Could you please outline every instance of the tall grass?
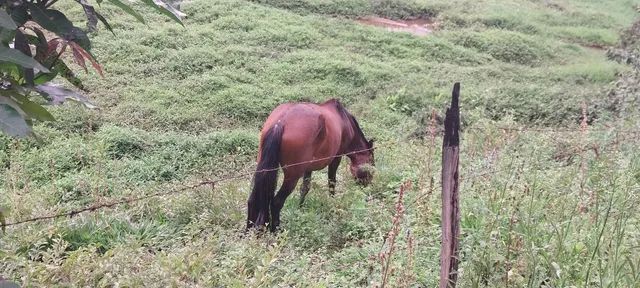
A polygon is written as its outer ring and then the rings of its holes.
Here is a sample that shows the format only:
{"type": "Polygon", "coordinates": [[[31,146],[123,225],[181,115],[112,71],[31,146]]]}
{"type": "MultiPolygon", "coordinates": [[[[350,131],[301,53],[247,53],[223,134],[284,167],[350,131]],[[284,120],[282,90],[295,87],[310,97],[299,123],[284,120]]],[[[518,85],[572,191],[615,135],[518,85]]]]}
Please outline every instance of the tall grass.
{"type": "MultiPolygon", "coordinates": [[[[357,117],[366,135],[377,138],[375,181],[367,188],[356,186],[343,166],[339,171],[336,197],[328,195],[325,172],[315,172],[305,207],[299,208],[295,198],[287,202],[282,212],[282,234],[242,237],[250,179],[239,179],[169,197],[155,198],[69,218],[13,227],[0,237],[0,275],[28,287],[53,286],[360,287],[380,284],[387,270],[387,287],[437,286],[440,228],[438,175],[441,115],[454,81],[462,82],[461,220],[460,287],[544,287],[632,287],[640,285],[639,222],[637,214],[640,167],[637,136],[606,131],[608,125],[639,129],[631,90],[620,84],[609,98],[610,82],[632,71],[627,65],[610,61],[598,47],[617,42],[619,31],[637,16],[630,7],[638,1],[421,1],[306,1],[194,1],[180,4],[188,16],[185,29],[149,13],[149,26],[139,24],[104,2],[100,10],[109,18],[117,36],[102,30],[93,35],[94,55],[105,65],[105,79],[80,74],[101,111],[88,111],[73,105],[52,108],[58,122],[35,125],[42,141],[0,138],[0,206],[10,208],[8,221],[65,211],[118,198],[171,190],[205,179],[251,170],[254,164],[259,127],[272,108],[285,101],[317,101],[339,97],[357,117]],[[395,18],[435,17],[442,29],[426,38],[357,25],[352,18],[372,14],[395,18]],[[390,266],[383,270],[377,257],[393,222],[399,186],[410,180],[417,187],[404,195],[405,207],[390,266]],[[501,130],[497,126],[562,128],[568,132],[501,130]],[[580,131],[583,101],[588,104],[587,134],[580,131]],[[626,103],[623,110],[616,108],[620,100],[626,103]]],[[[56,5],[75,7],[65,0],[56,5]]]]}

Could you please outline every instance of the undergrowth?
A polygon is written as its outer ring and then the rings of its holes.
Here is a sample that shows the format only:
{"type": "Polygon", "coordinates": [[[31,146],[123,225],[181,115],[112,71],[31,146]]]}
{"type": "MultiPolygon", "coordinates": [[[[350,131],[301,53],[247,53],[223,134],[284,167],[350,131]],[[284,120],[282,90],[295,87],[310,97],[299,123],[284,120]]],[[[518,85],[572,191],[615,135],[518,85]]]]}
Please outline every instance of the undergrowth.
{"type": "MultiPolygon", "coordinates": [[[[284,0],[197,0],[180,3],[187,16],[185,29],[153,13],[145,13],[149,25],[138,24],[105,1],[99,10],[111,20],[116,36],[103,29],[93,35],[93,52],[105,67],[105,78],[80,74],[100,110],[92,112],[70,104],[52,109],[57,122],[35,125],[41,140],[13,140],[0,135],[0,207],[10,208],[8,222],[66,211],[127,196],[138,196],[175,189],[202,180],[253,171],[260,125],[275,106],[286,101],[319,101],[338,97],[358,119],[366,135],[377,139],[375,180],[368,188],[358,187],[341,165],[335,198],[328,195],[326,172],[314,172],[312,186],[303,208],[294,192],[282,211],[283,232],[276,235],[242,235],[250,183],[248,176],[172,196],[160,197],[71,217],[11,227],[0,237],[0,276],[27,286],[359,287],[383,283],[395,287],[434,287],[438,281],[440,232],[439,163],[440,124],[453,82],[462,82],[461,218],[460,287],[634,287],[640,285],[639,219],[634,209],[639,205],[640,159],[635,134],[611,131],[638,129],[635,92],[637,45],[623,28],[631,26],[637,1],[510,0],[506,1],[284,0]],[[358,25],[353,19],[371,15],[398,19],[433,18],[440,29],[425,38],[358,25]],[[408,180],[415,184],[403,193],[402,221],[393,222],[399,187],[408,180]],[[395,226],[393,256],[381,265],[379,256],[389,251],[384,238],[395,226]],[[578,126],[586,115],[588,126],[583,133],[578,126]],[[523,131],[501,130],[500,126],[523,127],[523,131]]],[[[57,3],[81,17],[82,12],[67,0],[57,3]]]]}

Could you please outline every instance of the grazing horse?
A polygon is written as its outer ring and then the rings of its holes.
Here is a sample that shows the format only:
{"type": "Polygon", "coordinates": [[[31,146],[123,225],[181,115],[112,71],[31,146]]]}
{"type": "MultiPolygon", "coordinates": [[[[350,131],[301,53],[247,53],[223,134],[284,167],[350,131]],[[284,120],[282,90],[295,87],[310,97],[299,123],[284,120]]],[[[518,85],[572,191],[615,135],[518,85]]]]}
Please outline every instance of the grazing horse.
{"type": "Polygon", "coordinates": [[[370,183],[372,175],[365,165],[374,165],[373,140],[366,139],[356,120],[343,106],[338,100],[332,99],[321,104],[303,103],[288,103],[280,105],[272,112],[264,124],[261,133],[256,171],[254,175],[252,192],[248,200],[248,211],[247,228],[264,226],[268,223],[273,232],[280,225],[280,212],[286,199],[294,189],[299,179],[303,177],[300,204],[301,206],[310,186],[312,172],[328,166],[328,182],[331,195],[335,194],[336,173],[343,155],[351,159],[350,171],[359,184],[366,185],[370,183]],[[282,185],[274,198],[279,167],[284,171],[284,179],[282,185]]]}

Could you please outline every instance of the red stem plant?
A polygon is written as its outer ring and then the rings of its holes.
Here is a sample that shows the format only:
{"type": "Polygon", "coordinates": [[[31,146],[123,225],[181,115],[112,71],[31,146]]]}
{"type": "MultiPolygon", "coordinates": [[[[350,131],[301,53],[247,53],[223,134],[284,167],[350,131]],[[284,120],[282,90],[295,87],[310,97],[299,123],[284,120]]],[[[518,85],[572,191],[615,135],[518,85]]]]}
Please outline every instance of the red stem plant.
{"type": "Polygon", "coordinates": [[[404,215],[405,209],[403,201],[405,192],[411,188],[411,182],[409,180],[400,186],[398,197],[395,206],[395,214],[393,218],[391,230],[388,233],[386,238],[387,248],[380,252],[379,257],[382,268],[382,278],[380,287],[384,288],[389,281],[390,277],[393,273],[393,268],[391,268],[392,258],[396,248],[396,241],[398,234],[399,236],[401,222],[404,215]]]}

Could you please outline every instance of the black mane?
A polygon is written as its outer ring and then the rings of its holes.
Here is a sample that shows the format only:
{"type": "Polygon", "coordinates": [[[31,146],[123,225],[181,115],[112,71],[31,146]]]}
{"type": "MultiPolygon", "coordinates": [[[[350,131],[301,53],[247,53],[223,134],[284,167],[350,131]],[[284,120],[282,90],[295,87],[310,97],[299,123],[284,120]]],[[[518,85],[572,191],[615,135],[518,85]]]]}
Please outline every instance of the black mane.
{"type": "Polygon", "coordinates": [[[347,118],[349,120],[353,123],[354,129],[357,135],[359,135],[363,141],[364,141],[368,148],[371,148],[368,141],[363,132],[358,122],[354,116],[346,110],[346,109],[339,100],[335,99],[332,99],[328,101],[334,101],[336,104],[337,109],[344,114],[347,118]]]}
{"type": "Polygon", "coordinates": [[[349,114],[350,117],[354,124],[356,132],[363,140],[366,144],[368,148],[372,148],[368,146],[370,145],[369,144],[363,132],[360,127],[358,122],[355,118],[355,117],[349,114]]]}

